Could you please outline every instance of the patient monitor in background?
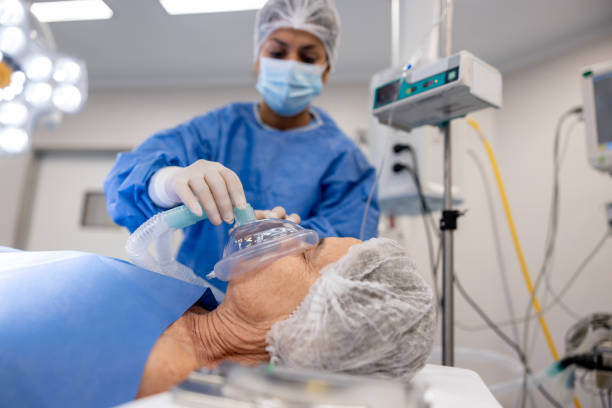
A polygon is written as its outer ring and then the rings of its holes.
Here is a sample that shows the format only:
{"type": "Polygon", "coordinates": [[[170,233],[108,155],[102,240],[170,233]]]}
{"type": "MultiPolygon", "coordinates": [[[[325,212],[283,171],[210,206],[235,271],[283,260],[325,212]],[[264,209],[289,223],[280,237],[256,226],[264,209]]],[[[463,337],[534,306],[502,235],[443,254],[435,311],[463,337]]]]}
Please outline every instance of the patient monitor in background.
{"type": "Polygon", "coordinates": [[[590,164],[598,170],[612,174],[612,60],[587,67],[582,70],[582,90],[587,141],[587,153],[590,164]]]}

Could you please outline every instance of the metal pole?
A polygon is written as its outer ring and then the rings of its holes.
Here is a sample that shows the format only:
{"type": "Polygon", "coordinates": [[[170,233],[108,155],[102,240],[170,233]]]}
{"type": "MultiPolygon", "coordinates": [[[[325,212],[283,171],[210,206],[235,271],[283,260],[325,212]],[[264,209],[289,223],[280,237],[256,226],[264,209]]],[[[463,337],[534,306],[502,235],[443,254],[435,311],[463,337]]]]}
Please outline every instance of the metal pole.
{"type": "MultiPolygon", "coordinates": [[[[443,213],[441,223],[442,245],[442,290],[443,294],[442,303],[442,364],[448,366],[454,366],[454,309],[453,288],[454,282],[453,255],[453,232],[456,226],[456,214],[450,216],[455,218],[450,220],[448,218],[452,211],[452,157],[450,123],[446,122],[441,127],[444,137],[444,198],[443,213]]],[[[444,40],[444,55],[448,57],[451,53],[452,23],[452,0],[446,0],[446,14],[445,18],[446,24],[441,24],[445,31],[441,36],[444,40]]]]}
{"type": "Polygon", "coordinates": [[[396,68],[400,67],[401,63],[400,54],[401,56],[400,45],[400,0],[392,0],[391,7],[391,67],[396,68]]]}
{"type": "MultiPolygon", "coordinates": [[[[454,366],[454,326],[453,271],[453,229],[447,229],[441,222],[442,232],[442,290],[443,294],[442,301],[442,364],[448,366],[454,366]]],[[[452,155],[451,146],[450,124],[448,123],[442,126],[442,130],[444,135],[444,195],[443,218],[444,219],[444,211],[452,211],[452,174],[451,159],[452,155]]]]}

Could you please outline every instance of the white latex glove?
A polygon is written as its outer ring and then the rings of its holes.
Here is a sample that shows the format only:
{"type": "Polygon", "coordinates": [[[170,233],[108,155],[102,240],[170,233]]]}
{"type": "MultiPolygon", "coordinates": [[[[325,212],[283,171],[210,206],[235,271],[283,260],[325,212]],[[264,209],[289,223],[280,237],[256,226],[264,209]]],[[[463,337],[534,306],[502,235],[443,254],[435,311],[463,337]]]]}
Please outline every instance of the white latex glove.
{"type": "Polygon", "coordinates": [[[237,175],[231,170],[216,162],[199,160],[185,168],[175,167],[167,167],[158,171],[152,178],[148,193],[156,204],[167,207],[171,206],[173,201],[183,202],[189,210],[196,215],[202,216],[202,206],[210,221],[215,225],[219,225],[224,221],[231,224],[234,220],[234,214],[233,209],[234,205],[243,210],[246,206],[246,199],[242,185],[237,175]],[[158,200],[161,196],[165,200],[158,200]]]}
{"type": "Polygon", "coordinates": [[[270,210],[255,210],[255,215],[257,220],[275,218],[283,219],[287,219],[297,224],[300,224],[301,220],[300,216],[295,213],[288,215],[287,216],[286,211],[282,206],[278,206],[270,210]]]}
{"type": "MultiPolygon", "coordinates": [[[[300,215],[294,213],[287,216],[286,211],[282,206],[278,206],[270,210],[255,210],[255,215],[257,220],[278,218],[283,219],[287,219],[299,225],[301,221],[300,215]]],[[[229,230],[230,235],[238,226],[236,223],[235,226],[229,230]]]]}

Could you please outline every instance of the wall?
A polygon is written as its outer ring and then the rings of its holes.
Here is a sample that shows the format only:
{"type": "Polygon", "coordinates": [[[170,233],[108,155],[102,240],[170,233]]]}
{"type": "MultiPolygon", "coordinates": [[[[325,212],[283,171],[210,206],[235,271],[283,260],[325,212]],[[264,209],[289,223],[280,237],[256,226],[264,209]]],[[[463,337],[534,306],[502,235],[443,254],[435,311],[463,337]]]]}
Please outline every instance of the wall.
{"type": "MultiPolygon", "coordinates": [[[[43,129],[36,131],[36,146],[44,148],[90,148],[121,149],[130,148],[139,143],[156,131],[176,125],[194,116],[199,115],[233,101],[251,101],[259,98],[255,88],[235,87],[206,88],[120,89],[95,90],[90,93],[88,102],[83,112],[76,116],[66,116],[59,129],[53,132],[43,129]]],[[[354,134],[358,128],[366,129],[368,125],[368,85],[335,85],[331,84],[318,99],[317,105],[329,111],[348,134],[354,134]]]]}
{"type": "Polygon", "coordinates": [[[28,173],[30,158],[30,153],[25,155],[0,157],[0,190],[2,195],[2,199],[0,203],[0,246],[14,246],[18,231],[18,227],[21,213],[22,202],[21,200],[25,190],[28,173]]]}

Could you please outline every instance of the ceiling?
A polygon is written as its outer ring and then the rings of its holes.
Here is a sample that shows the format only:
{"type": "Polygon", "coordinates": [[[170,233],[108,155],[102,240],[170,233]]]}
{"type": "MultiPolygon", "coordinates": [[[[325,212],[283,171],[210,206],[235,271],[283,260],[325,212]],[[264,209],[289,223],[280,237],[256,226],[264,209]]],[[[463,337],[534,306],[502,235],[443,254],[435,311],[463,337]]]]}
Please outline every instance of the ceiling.
{"type": "MultiPolygon", "coordinates": [[[[157,0],[105,0],[114,12],[114,18],[103,21],[50,23],[59,50],[84,59],[88,66],[90,83],[93,88],[156,86],[170,86],[247,84],[252,81],[252,47],[254,11],[176,16],[168,16],[157,0]]],[[[466,49],[505,72],[533,63],[604,33],[612,33],[612,0],[455,0],[453,50],[466,49]]],[[[368,81],[372,74],[388,66],[390,59],[390,0],[335,0],[342,19],[342,36],[338,64],[332,80],[340,82],[368,81]]]]}

